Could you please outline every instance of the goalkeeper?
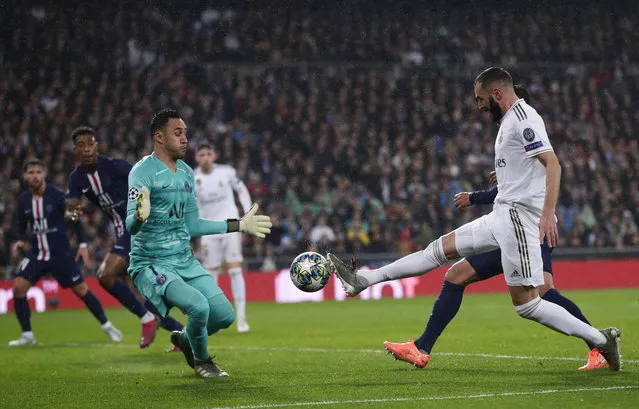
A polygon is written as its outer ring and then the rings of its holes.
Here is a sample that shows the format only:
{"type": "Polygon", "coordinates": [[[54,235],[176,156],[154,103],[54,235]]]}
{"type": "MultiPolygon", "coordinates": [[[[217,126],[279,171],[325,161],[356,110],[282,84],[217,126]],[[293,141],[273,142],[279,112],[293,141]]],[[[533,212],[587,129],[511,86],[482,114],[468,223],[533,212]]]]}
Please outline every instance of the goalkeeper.
{"type": "Polygon", "coordinates": [[[253,206],[241,220],[212,221],[200,219],[196,202],[193,170],[183,161],[187,148],[187,131],[185,123],[175,110],[162,110],[155,114],[151,122],[150,129],[154,144],[154,152],[140,160],[132,169],[128,178],[128,196],[126,226],[132,237],[129,272],[137,288],[165,316],[171,307],[176,307],[189,317],[184,331],[174,331],[171,335],[171,342],[182,350],[188,363],[199,377],[210,378],[229,375],[216,365],[207,349],[209,336],[221,329],[229,327],[234,320],[234,312],[231,304],[206,270],[202,267],[193,254],[190,244],[191,237],[240,231],[262,238],[270,232],[271,223],[269,216],[256,215],[257,205],[253,206]]]}

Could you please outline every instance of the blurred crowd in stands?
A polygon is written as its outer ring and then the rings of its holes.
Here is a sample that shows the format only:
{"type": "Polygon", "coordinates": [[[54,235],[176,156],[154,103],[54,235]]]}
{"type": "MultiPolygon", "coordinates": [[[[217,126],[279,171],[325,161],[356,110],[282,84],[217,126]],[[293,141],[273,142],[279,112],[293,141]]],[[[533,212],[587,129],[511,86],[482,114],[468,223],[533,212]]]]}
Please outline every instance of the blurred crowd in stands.
{"type": "MultiPolygon", "coordinates": [[[[531,94],[532,105],[540,112],[564,170],[558,212],[561,247],[639,246],[639,18],[637,3],[594,4],[578,9],[559,4],[522,11],[516,6],[492,12],[475,1],[460,7],[444,2],[428,6],[366,7],[283,8],[277,5],[252,10],[195,8],[178,11],[128,3],[97,8],[83,3],[73,8],[48,4],[42,7],[15,6],[0,14],[0,266],[12,265],[9,248],[16,235],[11,226],[16,196],[26,187],[21,180],[23,160],[36,155],[48,163],[48,181],[66,190],[67,175],[75,164],[70,133],[75,126],[88,125],[97,129],[100,153],[135,162],[153,149],[147,126],[154,112],[166,106],[180,110],[190,131],[189,164],[198,143],[207,140],[215,145],[222,163],[234,165],[253,197],[274,220],[273,233],[265,240],[245,240],[245,255],[263,258],[265,271],[275,267],[274,256],[293,254],[309,248],[330,249],[334,252],[409,252],[424,247],[430,240],[489,210],[486,206],[458,212],[451,201],[455,193],[488,188],[488,174],[492,169],[496,125],[475,109],[472,86],[473,76],[490,65],[504,65],[531,94]]],[[[83,216],[95,262],[100,262],[114,241],[108,219],[89,205],[83,216]]]]}

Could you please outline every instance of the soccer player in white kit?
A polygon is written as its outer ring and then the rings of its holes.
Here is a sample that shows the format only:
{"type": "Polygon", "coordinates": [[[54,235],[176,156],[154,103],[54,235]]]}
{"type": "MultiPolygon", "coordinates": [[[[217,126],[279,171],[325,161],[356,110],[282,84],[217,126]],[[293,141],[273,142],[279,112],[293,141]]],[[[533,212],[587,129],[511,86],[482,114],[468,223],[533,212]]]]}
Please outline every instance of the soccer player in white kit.
{"type": "MultiPolygon", "coordinates": [[[[245,214],[249,211],[252,203],[247,187],[238,177],[235,169],[228,165],[216,164],[217,155],[212,145],[204,143],[198,146],[196,152],[196,161],[198,166],[194,171],[196,188],[197,202],[201,218],[213,220],[239,219],[239,213],[235,201],[234,191],[238,194],[239,200],[245,214]]],[[[225,261],[231,281],[232,293],[236,311],[237,330],[242,333],[250,330],[246,316],[246,288],[242,268],[243,257],[242,252],[242,237],[238,232],[218,235],[200,237],[200,254],[202,258],[202,264],[217,281],[223,259],[225,261]]]]}
{"type": "MultiPolygon", "coordinates": [[[[452,260],[501,248],[504,275],[515,309],[520,316],[537,322],[564,334],[578,337],[595,345],[608,362],[611,370],[619,370],[621,365],[619,350],[620,331],[615,328],[608,328],[600,331],[574,317],[562,307],[539,298],[538,288],[544,281],[540,243],[547,239],[549,246],[556,247],[558,235],[555,214],[560,184],[561,168],[548,138],[543,120],[534,108],[516,96],[510,74],[504,69],[493,67],[482,72],[475,80],[475,96],[478,108],[485,112],[490,112],[494,121],[500,123],[495,145],[495,167],[499,184],[499,191],[491,213],[464,225],[430,243],[425,250],[414,253],[378,269],[365,271],[356,270],[355,261],[347,265],[331,254],[327,255],[346,291],[351,297],[376,283],[424,274],[452,260]]],[[[384,343],[385,347],[397,358],[419,366],[429,358],[425,351],[421,351],[410,341],[405,343],[384,343]]]]}

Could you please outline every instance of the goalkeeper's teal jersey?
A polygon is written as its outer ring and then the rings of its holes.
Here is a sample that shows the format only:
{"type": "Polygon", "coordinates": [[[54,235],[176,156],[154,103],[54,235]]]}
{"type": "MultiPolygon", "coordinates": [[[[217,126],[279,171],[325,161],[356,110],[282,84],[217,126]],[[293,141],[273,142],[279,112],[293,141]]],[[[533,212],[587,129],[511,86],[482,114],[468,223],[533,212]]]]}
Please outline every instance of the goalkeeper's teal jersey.
{"type": "Polygon", "coordinates": [[[194,176],[192,168],[182,161],[178,159],[175,173],[153,154],[145,157],[134,166],[129,174],[128,181],[129,189],[128,193],[127,216],[134,214],[136,209],[136,199],[142,188],[147,187],[150,193],[150,215],[137,234],[132,235],[129,272],[133,275],[140,269],[147,267],[154,263],[179,265],[194,258],[190,244],[190,236],[186,221],[188,213],[197,212],[197,206],[194,185],[194,176]]]}

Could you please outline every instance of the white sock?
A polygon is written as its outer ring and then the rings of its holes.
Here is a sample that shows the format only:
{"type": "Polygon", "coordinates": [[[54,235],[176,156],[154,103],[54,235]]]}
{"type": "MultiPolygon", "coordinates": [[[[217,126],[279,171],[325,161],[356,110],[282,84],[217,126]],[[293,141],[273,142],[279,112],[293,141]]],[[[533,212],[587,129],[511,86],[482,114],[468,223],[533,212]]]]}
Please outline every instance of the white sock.
{"type": "Polygon", "coordinates": [[[600,331],[576,318],[561,306],[544,300],[537,296],[536,298],[525,304],[515,307],[515,309],[520,316],[537,322],[563,334],[580,338],[597,346],[602,345],[606,342],[606,338],[600,331]]]}
{"type": "Polygon", "coordinates": [[[228,272],[230,276],[232,293],[236,309],[236,313],[238,321],[246,319],[246,290],[245,281],[243,276],[241,267],[230,268],[228,272]]]}
{"type": "Polygon", "coordinates": [[[101,325],[101,327],[103,330],[110,329],[112,327],[112,323],[111,325],[110,321],[106,321],[105,323],[101,325]]]}
{"type": "Polygon", "coordinates": [[[155,320],[155,316],[151,313],[147,311],[141,318],[141,323],[144,324],[155,320]]]}
{"type": "Polygon", "coordinates": [[[436,268],[441,266],[448,261],[445,256],[441,238],[430,243],[428,247],[422,251],[414,253],[399,259],[392,263],[374,270],[361,271],[357,270],[357,276],[361,283],[366,284],[367,287],[377,283],[405,278],[420,275],[427,273],[436,268]]]}
{"type": "Polygon", "coordinates": [[[33,331],[24,331],[26,332],[22,332],[22,337],[32,339],[34,338],[34,334],[33,331]]]}

